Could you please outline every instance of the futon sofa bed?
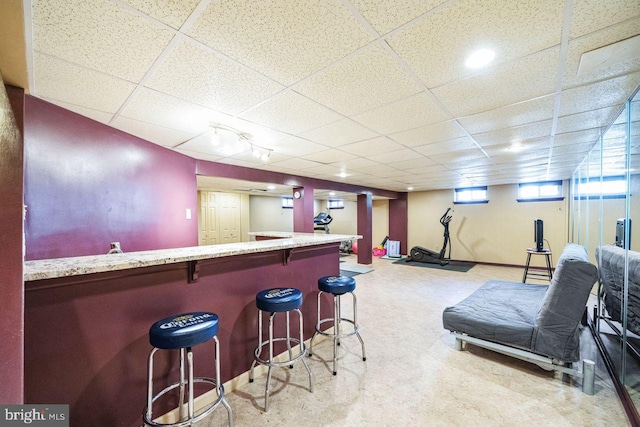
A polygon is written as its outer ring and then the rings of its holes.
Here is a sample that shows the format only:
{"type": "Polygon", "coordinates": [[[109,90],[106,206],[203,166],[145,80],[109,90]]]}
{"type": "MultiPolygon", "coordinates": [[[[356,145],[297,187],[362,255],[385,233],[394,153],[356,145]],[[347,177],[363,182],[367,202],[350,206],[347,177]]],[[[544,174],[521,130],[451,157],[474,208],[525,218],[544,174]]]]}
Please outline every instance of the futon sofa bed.
{"type": "Polygon", "coordinates": [[[581,367],[574,368],[573,363],[580,360],[580,326],[590,292],[598,277],[597,267],[590,262],[583,246],[569,243],[563,250],[558,260],[553,277],[549,285],[543,285],[498,281],[489,281],[461,302],[443,311],[443,325],[456,337],[456,349],[462,350],[464,341],[537,364],[543,368],[557,370],[583,379],[582,384],[584,393],[593,394],[595,363],[584,359],[581,367]]]}

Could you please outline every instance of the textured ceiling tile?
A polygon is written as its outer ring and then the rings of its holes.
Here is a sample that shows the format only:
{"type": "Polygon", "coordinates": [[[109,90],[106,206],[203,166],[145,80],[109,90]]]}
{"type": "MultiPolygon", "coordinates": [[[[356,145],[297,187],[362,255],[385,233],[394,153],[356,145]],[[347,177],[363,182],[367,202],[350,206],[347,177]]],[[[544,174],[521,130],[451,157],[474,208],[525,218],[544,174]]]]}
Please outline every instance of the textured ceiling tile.
{"type": "Polygon", "coordinates": [[[631,72],[640,69],[640,57],[627,58],[603,68],[599,68],[591,72],[578,74],[581,56],[582,54],[629,38],[640,34],[640,17],[605,29],[574,40],[570,41],[563,81],[563,88],[566,88],[591,82],[631,72]]]}
{"type": "Polygon", "coordinates": [[[431,156],[461,150],[472,149],[477,147],[472,138],[466,137],[463,137],[454,139],[432,143],[425,145],[414,147],[414,150],[427,156],[431,156]]]}
{"type": "Polygon", "coordinates": [[[439,5],[446,2],[445,0],[413,1],[381,0],[353,0],[352,3],[369,23],[374,27],[379,34],[383,35],[421,15],[439,5]]]}
{"type": "Polygon", "coordinates": [[[215,162],[220,161],[223,157],[223,156],[212,154],[214,153],[204,153],[179,147],[175,151],[190,157],[203,160],[215,162]]]}
{"type": "Polygon", "coordinates": [[[360,24],[338,0],[315,1],[311,0],[295,0],[284,2],[240,2],[236,0],[213,0],[206,9],[202,16],[188,32],[190,36],[285,85],[289,85],[311,74],[370,42],[371,37],[360,24]]]}
{"type": "Polygon", "coordinates": [[[581,131],[558,134],[555,137],[554,146],[558,146],[570,144],[577,144],[587,142],[594,144],[598,139],[600,133],[598,129],[590,129],[581,131]]]}
{"type": "Polygon", "coordinates": [[[294,157],[302,156],[306,156],[310,154],[326,150],[329,148],[323,145],[294,136],[288,136],[288,137],[270,144],[271,148],[280,153],[294,157]]]}
{"type": "Polygon", "coordinates": [[[419,89],[413,81],[386,52],[380,45],[374,44],[368,48],[294,86],[295,90],[347,116],[351,116],[402,99],[419,92],[419,89]]]}
{"type": "Polygon", "coordinates": [[[419,93],[409,97],[363,113],[353,116],[354,120],[374,130],[384,134],[393,133],[415,128],[446,120],[448,117],[432,99],[424,93],[419,93]]]}
{"type": "Polygon", "coordinates": [[[415,151],[408,149],[403,149],[395,151],[369,156],[367,157],[374,161],[382,163],[388,163],[404,161],[413,159],[418,155],[415,151]]]}
{"type": "Polygon", "coordinates": [[[342,168],[346,170],[351,170],[361,172],[361,168],[367,168],[379,166],[380,164],[378,163],[363,157],[357,157],[357,158],[345,160],[343,159],[336,162],[333,165],[337,167],[342,168]]]}
{"type": "Polygon", "coordinates": [[[49,98],[43,98],[47,101],[51,103],[59,106],[68,110],[102,123],[107,125],[111,121],[114,116],[114,113],[105,112],[85,107],[64,102],[49,98]]]}
{"type": "Polygon", "coordinates": [[[123,117],[117,117],[111,125],[116,128],[135,136],[160,145],[172,147],[195,136],[194,134],[180,131],[163,126],[143,122],[129,118],[123,117]]]}
{"type": "Polygon", "coordinates": [[[285,132],[292,133],[299,133],[320,127],[343,118],[342,116],[311,100],[293,91],[286,91],[286,92],[270,99],[250,111],[243,113],[240,117],[247,120],[285,132]]]}
{"type": "Polygon", "coordinates": [[[561,116],[618,105],[622,105],[640,83],[640,72],[636,72],[631,74],[600,82],[565,90],[561,94],[561,102],[559,114],[561,116]]]}
{"type": "Polygon", "coordinates": [[[153,0],[122,0],[138,10],[176,29],[180,28],[201,0],[165,0],[161,1],[153,0]]]}
{"type": "Polygon", "coordinates": [[[464,131],[455,120],[449,120],[410,130],[389,135],[393,139],[398,142],[410,147],[414,147],[464,136],[465,135],[464,131]]]}
{"type": "Polygon", "coordinates": [[[350,153],[359,154],[367,153],[367,156],[390,152],[400,150],[404,148],[403,146],[385,137],[379,137],[346,145],[340,147],[340,150],[350,153]]]}
{"type": "Polygon", "coordinates": [[[475,149],[462,150],[450,153],[446,153],[428,156],[437,163],[447,166],[456,167],[464,166],[465,167],[471,167],[488,165],[492,164],[491,160],[487,158],[485,154],[480,149],[474,148],[475,149]]]}
{"type": "Polygon", "coordinates": [[[532,152],[537,151],[544,152],[543,156],[548,156],[551,143],[550,138],[540,138],[528,141],[522,145],[520,149],[514,151],[511,144],[503,144],[486,147],[485,152],[493,158],[497,156],[511,156],[515,159],[519,159],[524,160],[531,157],[526,157],[532,152]]]}
{"type": "Polygon", "coordinates": [[[583,35],[621,22],[627,19],[640,15],[640,2],[633,0],[575,0],[573,6],[570,37],[573,39],[583,35]]]}
{"type": "Polygon", "coordinates": [[[334,163],[344,160],[355,159],[357,156],[354,154],[349,154],[337,149],[328,149],[328,150],[316,152],[308,155],[307,154],[306,158],[312,161],[325,164],[334,163]]]}
{"type": "MultiPolygon", "coordinates": [[[[192,103],[149,89],[142,88],[135,93],[130,103],[121,112],[122,116],[149,123],[172,128],[177,130],[194,134],[206,130],[211,122],[222,123],[232,121],[232,117],[192,103]]],[[[238,129],[244,132],[244,129],[238,129]]]]}
{"type": "Polygon", "coordinates": [[[488,0],[470,0],[452,4],[438,13],[434,13],[415,26],[407,29],[391,37],[389,43],[430,88],[452,81],[472,73],[464,64],[466,57],[478,48],[490,48],[496,51],[496,64],[514,60],[560,43],[563,7],[563,3],[555,0],[544,0],[524,2],[520,1],[488,0]]]}
{"type": "Polygon", "coordinates": [[[390,162],[389,165],[393,167],[401,170],[406,173],[406,171],[418,168],[428,168],[436,165],[436,162],[427,157],[422,157],[416,156],[416,157],[406,160],[390,162]]]}
{"type": "Polygon", "coordinates": [[[373,138],[378,134],[349,119],[345,118],[313,130],[300,134],[300,136],[322,144],[333,147],[337,147],[342,145],[373,138]]]}
{"type": "Polygon", "coordinates": [[[504,128],[513,127],[533,122],[550,119],[553,117],[554,100],[554,96],[550,95],[506,106],[474,115],[459,118],[458,120],[462,125],[470,134],[474,134],[486,132],[504,128]]]}
{"type": "Polygon", "coordinates": [[[180,41],[158,68],[151,79],[147,82],[146,86],[182,99],[219,111],[232,115],[237,114],[257,104],[285,88],[281,85],[240,65],[218,57],[212,53],[185,41],[180,41]]]}
{"type": "Polygon", "coordinates": [[[558,118],[557,125],[557,132],[558,134],[585,129],[601,128],[610,124],[618,111],[620,110],[619,106],[614,106],[585,112],[561,117],[558,118]]]}
{"type": "Polygon", "coordinates": [[[593,141],[591,142],[573,143],[565,145],[555,146],[553,150],[553,155],[566,155],[582,153],[583,156],[590,151],[593,147],[593,141]]]}
{"type": "Polygon", "coordinates": [[[46,1],[40,0],[33,3],[33,39],[34,49],[60,58],[134,82],[139,82],[175,34],[140,16],[133,14],[125,8],[106,0],[85,1],[79,0],[56,0],[46,1]]]}
{"type": "Polygon", "coordinates": [[[531,139],[543,137],[551,135],[552,125],[552,120],[544,120],[546,121],[537,122],[516,127],[502,129],[495,131],[473,135],[473,138],[483,147],[492,145],[519,142],[525,141],[531,139]]]}
{"type": "Polygon", "coordinates": [[[34,54],[34,74],[37,81],[35,92],[38,97],[50,99],[86,108],[114,114],[135,88],[134,84],[120,79],[66,62],[53,57],[41,54],[34,54]]]}
{"type": "Polygon", "coordinates": [[[557,72],[559,48],[555,47],[526,57],[483,73],[436,88],[432,91],[455,117],[475,114],[550,94],[555,91],[555,77],[557,72]]]}

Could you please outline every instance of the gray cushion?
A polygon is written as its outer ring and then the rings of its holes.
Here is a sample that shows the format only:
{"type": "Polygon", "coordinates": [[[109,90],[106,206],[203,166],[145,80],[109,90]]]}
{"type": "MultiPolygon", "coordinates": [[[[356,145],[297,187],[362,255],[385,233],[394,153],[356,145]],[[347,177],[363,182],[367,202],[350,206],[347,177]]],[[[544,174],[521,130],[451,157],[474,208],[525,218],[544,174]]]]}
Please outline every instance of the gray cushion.
{"type": "Polygon", "coordinates": [[[566,361],[579,361],[579,338],[578,329],[591,290],[597,279],[597,267],[590,263],[586,251],[582,246],[570,243],[564,249],[557,263],[554,274],[536,319],[538,328],[533,347],[533,351],[566,361]]]}
{"type": "MultiPolygon", "coordinates": [[[[613,320],[620,322],[622,318],[622,309],[624,284],[625,250],[614,245],[606,245],[596,249],[596,258],[600,264],[600,279],[605,292],[604,297],[604,301],[607,312],[613,320]]],[[[640,334],[640,253],[635,251],[629,251],[629,300],[627,316],[627,328],[636,334],[640,334]]]]}

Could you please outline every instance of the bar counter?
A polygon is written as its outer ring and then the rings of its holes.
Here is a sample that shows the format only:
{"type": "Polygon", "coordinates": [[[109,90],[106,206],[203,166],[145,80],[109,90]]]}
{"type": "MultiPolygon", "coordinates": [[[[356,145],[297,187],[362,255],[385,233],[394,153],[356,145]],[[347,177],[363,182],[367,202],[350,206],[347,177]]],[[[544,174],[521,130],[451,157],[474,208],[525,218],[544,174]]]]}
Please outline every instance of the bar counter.
{"type": "Polygon", "coordinates": [[[224,257],[277,250],[283,250],[360,239],[362,236],[352,235],[299,233],[270,231],[264,232],[252,232],[248,234],[260,240],[248,242],[144,251],[117,254],[74,257],[26,261],[24,265],[24,282],[32,281],[136,268],[224,257]]]}
{"type": "MultiPolygon", "coordinates": [[[[314,331],[317,306],[317,281],[321,276],[339,274],[339,246],[341,241],[359,239],[361,236],[301,233],[261,232],[252,234],[256,241],[228,244],[25,262],[25,324],[25,403],[68,404],[70,408],[70,426],[108,426],[139,427],[146,396],[146,359],[151,348],[148,337],[149,328],[156,320],[186,312],[209,311],[218,314],[222,381],[226,382],[247,372],[253,360],[253,352],[258,342],[256,295],[261,290],[280,287],[295,287],[303,292],[304,338],[309,339],[314,331]]],[[[176,356],[162,350],[155,361],[160,370],[153,382],[160,388],[176,379],[177,371],[176,356]]],[[[210,342],[194,347],[195,370],[199,376],[213,376],[210,342]]],[[[323,303],[323,317],[329,317],[330,299],[323,303]]],[[[264,394],[262,382],[257,382],[257,395],[264,394]]]]}

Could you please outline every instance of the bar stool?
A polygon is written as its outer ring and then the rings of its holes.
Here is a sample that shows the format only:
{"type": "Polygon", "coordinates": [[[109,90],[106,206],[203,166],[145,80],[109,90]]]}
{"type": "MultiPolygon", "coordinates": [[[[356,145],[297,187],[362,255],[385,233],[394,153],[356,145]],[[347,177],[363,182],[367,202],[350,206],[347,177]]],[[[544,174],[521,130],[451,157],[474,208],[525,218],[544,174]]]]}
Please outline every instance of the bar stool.
{"type": "MultiPolygon", "coordinates": [[[[551,281],[553,276],[551,264],[551,258],[552,252],[548,249],[544,249],[539,251],[535,248],[527,248],[527,256],[525,268],[522,283],[526,283],[527,277],[536,277],[543,278],[547,280],[551,281]],[[544,255],[546,262],[546,273],[533,273],[529,272],[531,257],[533,255],[544,255]]],[[[538,280],[543,280],[541,279],[535,279],[538,280]]]]}
{"type": "Polygon", "coordinates": [[[144,426],[167,426],[180,427],[190,425],[204,418],[213,412],[220,404],[224,405],[228,413],[229,425],[234,426],[232,410],[224,396],[224,388],[220,382],[219,349],[219,342],[216,335],[218,330],[218,317],[215,313],[205,312],[191,312],[165,318],[158,321],[152,325],[149,331],[149,338],[152,349],[148,358],[148,376],[147,403],[143,415],[144,426]],[[157,394],[153,395],[153,357],[158,350],[180,350],[180,361],[179,365],[180,375],[179,381],[168,386],[157,394]],[[192,347],[206,342],[211,339],[215,341],[215,378],[201,377],[194,377],[194,372],[192,347]],[[173,423],[164,424],[153,421],[152,408],[157,399],[176,388],[180,390],[178,404],[179,420],[173,423]],[[205,383],[213,386],[217,393],[217,399],[198,414],[194,410],[194,383],[205,383]],[[187,394],[187,417],[184,416],[184,406],[185,390],[187,394]],[[187,367],[187,378],[185,378],[185,352],[187,367]]]}
{"type": "Polygon", "coordinates": [[[301,359],[308,373],[311,393],[313,390],[313,375],[304,357],[306,353],[306,346],[303,339],[303,318],[299,308],[302,304],[302,293],[299,289],[291,288],[274,288],[261,291],[256,295],[256,304],[259,311],[258,323],[259,327],[259,339],[258,346],[254,352],[254,360],[251,365],[249,381],[254,382],[254,368],[257,363],[268,367],[265,389],[265,413],[269,408],[269,391],[272,367],[279,367],[287,365],[292,368],[294,362],[301,359]],[[277,313],[286,313],[286,337],[274,337],[274,320],[277,313]],[[288,360],[274,361],[274,342],[284,341],[288,352],[288,360]],[[299,320],[299,338],[291,337],[290,316],[291,311],[297,312],[299,320]],[[263,340],[263,316],[264,312],[269,313],[269,330],[267,339],[263,340]],[[263,348],[268,346],[268,357],[262,357],[263,348]],[[300,346],[299,351],[295,355],[291,344],[300,346]]]}
{"type": "Polygon", "coordinates": [[[366,356],[364,343],[359,333],[359,326],[357,320],[357,299],[353,292],[356,286],[356,282],[354,278],[346,276],[323,276],[318,281],[318,305],[317,320],[315,332],[310,342],[310,346],[309,355],[312,356],[313,340],[318,333],[333,339],[333,375],[337,375],[337,369],[336,365],[337,357],[337,346],[340,345],[340,339],[352,335],[356,335],[361,344],[362,350],[362,360],[366,362],[366,356]],[[333,318],[321,319],[321,297],[323,293],[329,293],[333,295],[333,318]],[[349,292],[352,296],[353,310],[353,319],[346,318],[342,317],[341,306],[341,296],[349,292]],[[331,322],[333,326],[333,333],[329,333],[321,330],[321,325],[327,322],[331,322]],[[350,330],[345,332],[341,330],[341,322],[348,322],[354,327],[350,330]]]}

